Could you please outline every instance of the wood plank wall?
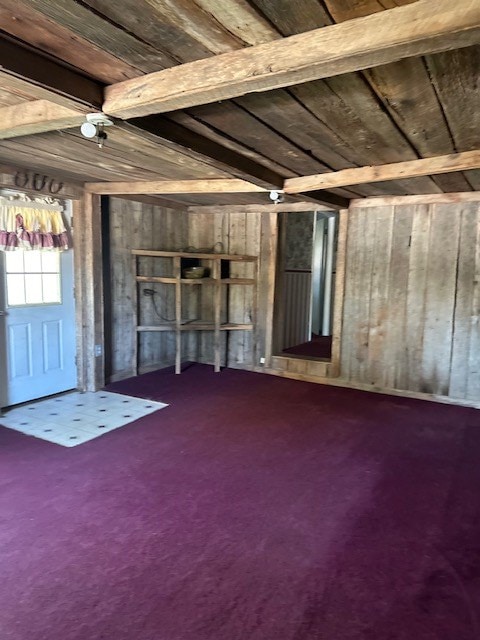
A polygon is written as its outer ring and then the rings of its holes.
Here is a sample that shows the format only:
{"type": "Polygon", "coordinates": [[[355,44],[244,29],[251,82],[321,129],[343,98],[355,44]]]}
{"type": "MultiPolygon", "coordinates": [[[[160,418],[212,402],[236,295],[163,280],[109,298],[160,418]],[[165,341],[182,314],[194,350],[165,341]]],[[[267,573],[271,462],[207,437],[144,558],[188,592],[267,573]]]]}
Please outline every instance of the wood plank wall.
{"type": "MultiPolygon", "coordinates": [[[[173,250],[183,248],[188,245],[187,215],[185,212],[122,199],[110,198],[109,214],[110,218],[110,252],[111,320],[110,335],[111,348],[110,381],[132,376],[132,358],[135,336],[133,329],[135,314],[132,298],[134,283],[132,265],[131,249],[158,249],[173,250]]],[[[174,333],[165,333],[145,333],[139,336],[139,367],[141,372],[173,364],[175,359],[174,333]]],[[[145,283],[139,290],[139,304],[142,323],[148,325],[157,324],[162,321],[157,317],[151,297],[142,296],[141,291],[147,287],[157,291],[155,297],[159,311],[167,317],[174,317],[174,306],[173,287],[145,283]]],[[[139,266],[143,275],[167,275],[168,264],[158,260],[142,258],[139,266]]],[[[185,352],[185,360],[190,355],[185,352]]]]}
{"type": "MultiPolygon", "coordinates": [[[[261,238],[261,215],[253,213],[224,212],[226,213],[192,213],[189,218],[188,231],[189,245],[196,248],[215,248],[229,254],[259,255],[261,238]]],[[[222,365],[238,368],[253,365],[254,351],[253,333],[249,331],[222,332],[222,365]]],[[[228,310],[228,321],[235,323],[249,323],[255,320],[255,287],[233,285],[222,289],[223,302],[222,307],[228,310]]],[[[198,337],[195,361],[213,363],[213,332],[202,332],[198,337]]],[[[198,306],[202,319],[212,319],[212,305],[208,297],[211,293],[207,287],[198,287],[196,293],[200,298],[198,306]]],[[[231,263],[230,277],[249,278],[254,277],[254,264],[231,263]]],[[[227,319],[224,314],[222,321],[227,319]]]]}
{"type": "Polygon", "coordinates": [[[346,271],[340,376],[347,381],[388,389],[404,390],[473,401],[480,400],[480,202],[419,204],[354,207],[349,212],[346,271]]]}
{"type": "MultiPolygon", "coordinates": [[[[210,248],[221,242],[225,252],[259,256],[258,292],[249,287],[231,287],[228,302],[229,320],[235,322],[257,321],[257,332],[231,332],[228,338],[222,333],[223,347],[222,364],[339,385],[430,398],[437,396],[476,405],[480,397],[480,196],[478,202],[431,202],[426,201],[371,203],[363,207],[358,202],[342,216],[346,248],[340,363],[339,369],[327,363],[272,356],[272,334],[275,267],[277,243],[276,213],[233,212],[187,213],[116,199],[111,200],[112,303],[113,317],[112,330],[113,374],[118,377],[131,374],[131,361],[133,314],[131,296],[132,284],[130,248],[177,249],[183,247],[210,248]],[[266,358],[265,366],[259,366],[261,356],[266,358]]],[[[173,335],[156,333],[146,336],[141,344],[140,360],[143,370],[174,363],[173,335]]],[[[213,333],[185,334],[182,359],[211,363],[213,359],[213,333]]],[[[207,287],[189,287],[192,291],[184,306],[186,315],[207,320],[212,312],[207,287]]],[[[150,299],[141,297],[145,322],[156,322],[150,299]]],[[[247,277],[245,265],[234,265],[231,276],[247,277]]],[[[166,299],[163,308],[167,315],[174,302],[166,299]]],[[[146,263],[141,268],[151,272],[152,266],[146,263]]]]}
{"type": "MultiPolygon", "coordinates": [[[[222,332],[222,365],[238,368],[252,368],[258,356],[264,356],[271,341],[271,310],[274,304],[269,302],[269,296],[273,296],[273,278],[275,253],[272,249],[276,240],[276,218],[267,213],[189,213],[116,198],[110,198],[110,270],[112,319],[110,328],[111,354],[111,381],[132,375],[132,356],[135,337],[133,330],[135,312],[132,301],[133,280],[130,250],[134,248],[174,250],[188,247],[212,250],[214,246],[226,253],[260,256],[260,246],[264,247],[263,256],[259,263],[260,276],[257,287],[233,285],[221,289],[230,322],[241,323],[259,322],[255,335],[250,331],[222,332]],[[257,294],[261,302],[257,304],[257,294]]],[[[140,336],[139,351],[140,372],[174,364],[175,356],[174,333],[146,333],[140,336]]],[[[148,288],[156,290],[157,306],[166,319],[174,316],[173,286],[147,283],[140,288],[139,301],[142,324],[153,325],[162,322],[155,313],[151,298],[142,295],[141,290],[148,288]]],[[[212,287],[189,286],[184,288],[182,295],[183,320],[213,320],[212,287]]],[[[213,332],[182,332],[182,359],[208,363],[213,363],[213,332]]],[[[145,258],[140,261],[141,275],[168,275],[168,262],[145,258]]],[[[254,278],[254,264],[231,263],[231,277],[254,278]]],[[[227,319],[225,312],[222,321],[227,319]]]]}

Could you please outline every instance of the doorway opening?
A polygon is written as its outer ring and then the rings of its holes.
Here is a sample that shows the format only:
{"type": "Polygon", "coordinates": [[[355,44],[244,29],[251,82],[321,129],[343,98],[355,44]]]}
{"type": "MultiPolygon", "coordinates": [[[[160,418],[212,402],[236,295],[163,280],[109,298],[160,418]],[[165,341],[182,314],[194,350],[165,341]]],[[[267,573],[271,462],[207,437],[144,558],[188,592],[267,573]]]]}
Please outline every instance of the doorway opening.
{"type": "Polygon", "coordinates": [[[338,237],[338,212],[317,212],[281,213],[279,221],[279,241],[276,278],[274,342],[274,354],[308,359],[331,360],[332,340],[333,303],[335,291],[336,261],[338,237]]]}

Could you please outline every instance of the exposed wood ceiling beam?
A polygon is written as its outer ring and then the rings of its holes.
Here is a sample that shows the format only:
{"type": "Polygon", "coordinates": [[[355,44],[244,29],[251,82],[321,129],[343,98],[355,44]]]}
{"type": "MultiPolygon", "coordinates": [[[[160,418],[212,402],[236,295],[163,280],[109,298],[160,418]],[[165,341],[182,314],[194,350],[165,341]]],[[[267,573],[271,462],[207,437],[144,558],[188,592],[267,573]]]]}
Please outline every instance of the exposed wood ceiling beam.
{"type": "Polygon", "coordinates": [[[45,99],[68,108],[78,108],[86,111],[101,110],[104,96],[104,90],[102,85],[86,77],[75,70],[60,64],[52,58],[45,56],[40,56],[36,51],[19,44],[14,40],[3,35],[0,38],[0,79],[5,86],[13,86],[38,99],[45,99]]]}
{"type": "Polygon", "coordinates": [[[78,126],[84,121],[85,115],[82,113],[45,100],[37,100],[16,105],[3,107],[0,108],[0,139],[4,139],[78,126]]]}
{"type": "Polygon", "coordinates": [[[411,57],[472,45],[478,42],[480,33],[480,0],[436,0],[433,7],[431,0],[419,0],[414,3],[263,44],[188,63],[115,84],[107,88],[103,110],[113,116],[126,118],[181,109],[256,92],[279,88],[365,69],[411,57]]]}
{"type": "MultiPolygon", "coordinates": [[[[249,158],[175,122],[157,114],[133,119],[120,126],[133,126],[144,132],[148,132],[161,143],[176,149],[188,149],[193,156],[202,159],[209,158],[214,166],[267,189],[283,189],[284,178],[276,172],[249,158]]],[[[335,209],[348,207],[348,199],[341,196],[323,191],[317,193],[311,192],[309,196],[313,205],[318,204],[335,209]]]]}
{"type": "Polygon", "coordinates": [[[321,189],[329,189],[353,185],[441,174],[480,168],[480,150],[466,152],[397,163],[340,170],[336,172],[320,174],[296,178],[285,179],[284,189],[285,193],[296,194],[321,189]]]}
{"type": "Polygon", "coordinates": [[[198,194],[221,193],[267,193],[267,191],[261,187],[245,181],[237,179],[208,179],[206,180],[171,180],[151,181],[129,182],[112,182],[86,183],[85,186],[86,191],[97,194],[108,195],[125,195],[140,194],[145,195],[160,194],[198,194]]]}
{"type": "MultiPolygon", "coordinates": [[[[27,48],[10,38],[0,36],[0,80],[6,86],[43,100],[85,112],[100,110],[103,98],[103,85],[87,78],[76,71],[37,51],[27,48]]],[[[160,144],[191,155],[239,178],[251,181],[267,189],[280,189],[283,184],[283,177],[265,166],[245,156],[163,117],[155,115],[141,118],[136,118],[126,123],[118,123],[118,126],[133,127],[140,135],[144,134],[160,144]]],[[[318,194],[310,193],[308,198],[323,205],[341,208],[348,205],[348,199],[324,191],[318,194]]],[[[49,131],[45,125],[44,132],[49,131]]]]}
{"type": "Polygon", "coordinates": [[[287,212],[291,213],[298,212],[307,212],[330,211],[334,208],[315,204],[311,202],[286,202],[275,204],[272,202],[268,204],[229,205],[192,205],[187,208],[188,213],[237,213],[287,212]]]}

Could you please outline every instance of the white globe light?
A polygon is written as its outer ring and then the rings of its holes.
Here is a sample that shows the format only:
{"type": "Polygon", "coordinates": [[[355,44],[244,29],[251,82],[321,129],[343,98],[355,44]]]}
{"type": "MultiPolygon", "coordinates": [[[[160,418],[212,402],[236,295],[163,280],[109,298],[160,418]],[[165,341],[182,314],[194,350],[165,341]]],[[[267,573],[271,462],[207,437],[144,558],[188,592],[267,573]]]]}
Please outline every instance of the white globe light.
{"type": "Polygon", "coordinates": [[[89,122],[84,122],[81,126],[81,132],[84,137],[89,138],[94,138],[97,134],[97,129],[95,125],[89,122]]]}

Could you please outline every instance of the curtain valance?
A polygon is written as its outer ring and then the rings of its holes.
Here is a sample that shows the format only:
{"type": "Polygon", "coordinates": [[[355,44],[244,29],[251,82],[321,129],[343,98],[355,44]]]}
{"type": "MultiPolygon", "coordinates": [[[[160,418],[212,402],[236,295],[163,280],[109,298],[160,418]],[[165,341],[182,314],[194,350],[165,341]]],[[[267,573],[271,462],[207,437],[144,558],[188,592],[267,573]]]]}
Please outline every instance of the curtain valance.
{"type": "Polygon", "coordinates": [[[67,233],[62,215],[62,209],[60,205],[55,203],[9,199],[0,197],[0,250],[9,251],[18,249],[27,250],[67,250],[69,246],[67,233]]]}

